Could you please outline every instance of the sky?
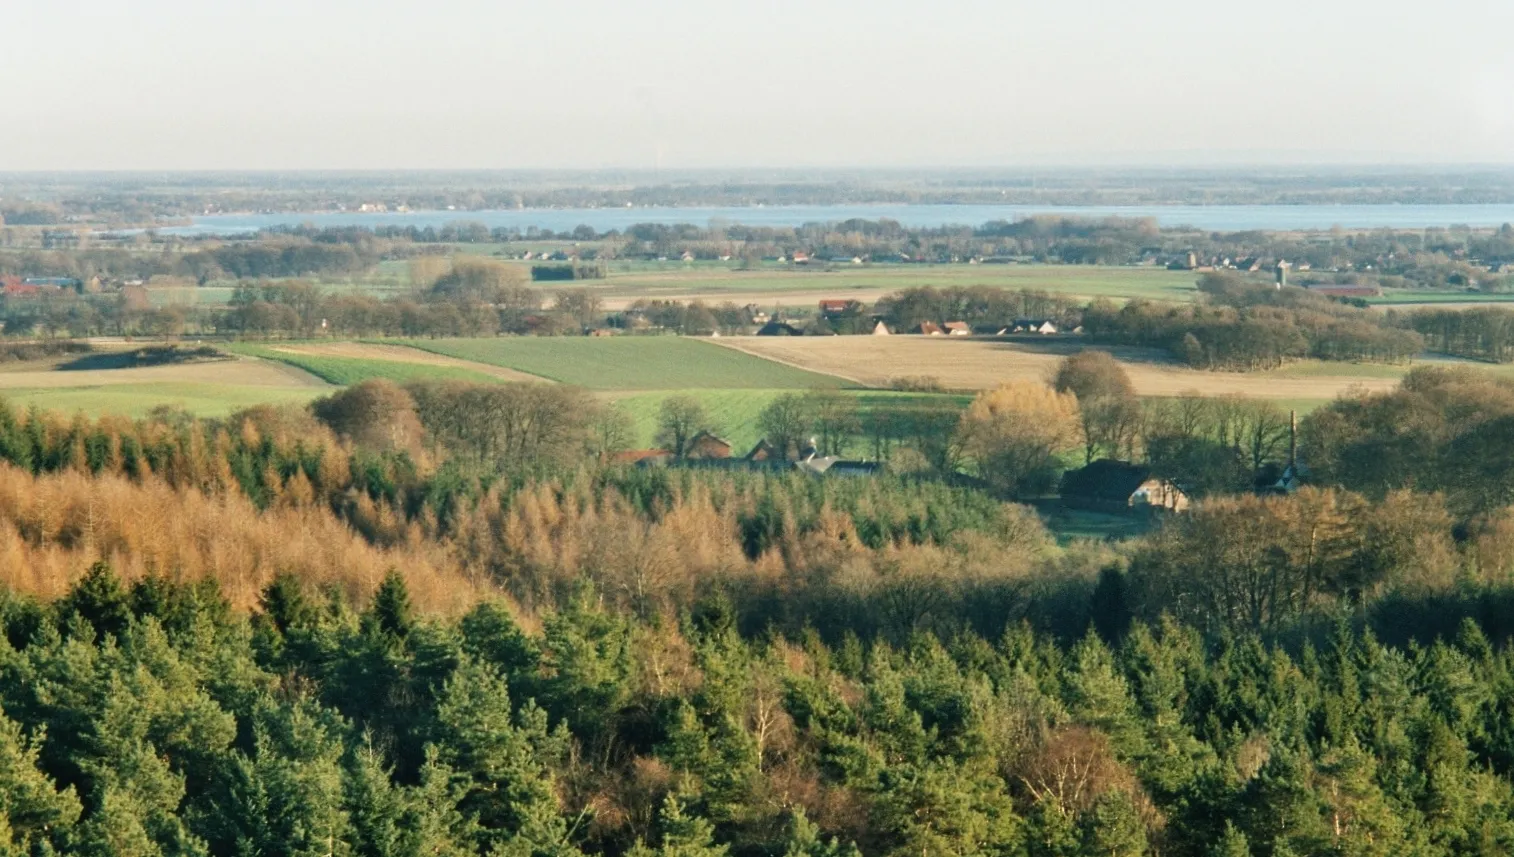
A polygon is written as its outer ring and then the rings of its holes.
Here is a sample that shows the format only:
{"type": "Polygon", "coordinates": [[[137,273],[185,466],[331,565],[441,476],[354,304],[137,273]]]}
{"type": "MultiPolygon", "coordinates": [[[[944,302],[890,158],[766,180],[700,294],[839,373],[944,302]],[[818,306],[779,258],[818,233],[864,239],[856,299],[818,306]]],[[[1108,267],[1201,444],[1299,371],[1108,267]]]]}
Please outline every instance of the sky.
{"type": "Polygon", "coordinates": [[[1011,167],[1023,165],[1514,164],[1514,0],[1275,0],[1265,4],[1183,0],[762,0],[756,3],[678,0],[0,0],[0,170],[714,168],[771,167],[1011,167]]]}

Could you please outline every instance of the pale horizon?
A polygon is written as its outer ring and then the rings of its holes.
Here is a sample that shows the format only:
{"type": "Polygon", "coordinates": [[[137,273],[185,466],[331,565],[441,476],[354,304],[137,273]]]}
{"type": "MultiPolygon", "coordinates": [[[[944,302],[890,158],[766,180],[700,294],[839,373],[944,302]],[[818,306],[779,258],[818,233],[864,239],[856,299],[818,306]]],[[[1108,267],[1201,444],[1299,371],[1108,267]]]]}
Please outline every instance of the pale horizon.
{"type": "Polygon", "coordinates": [[[593,0],[516,8],[466,0],[442,0],[421,6],[389,0],[229,2],[11,0],[5,14],[8,47],[0,55],[0,77],[12,82],[0,144],[0,172],[631,170],[1150,168],[1505,166],[1514,161],[1514,58],[1476,44],[1514,24],[1514,3],[1451,0],[1412,18],[1357,0],[1276,2],[1265,12],[1176,0],[1141,5],[1000,3],[952,0],[920,8],[899,2],[810,4],[787,0],[748,10],[671,0],[632,6],[593,0]]]}

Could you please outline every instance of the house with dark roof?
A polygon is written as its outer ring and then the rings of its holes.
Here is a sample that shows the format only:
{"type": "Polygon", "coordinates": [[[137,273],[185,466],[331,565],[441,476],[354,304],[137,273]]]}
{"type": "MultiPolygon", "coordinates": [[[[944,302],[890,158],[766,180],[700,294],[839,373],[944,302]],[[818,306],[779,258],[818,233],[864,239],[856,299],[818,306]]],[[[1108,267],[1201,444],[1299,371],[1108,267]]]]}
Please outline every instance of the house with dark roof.
{"type": "Polygon", "coordinates": [[[644,449],[640,450],[629,450],[612,453],[607,457],[611,464],[634,466],[640,468],[666,466],[673,458],[672,453],[662,449],[644,449]]]}
{"type": "Polygon", "coordinates": [[[1184,511],[1191,505],[1188,496],[1174,482],[1153,475],[1150,468],[1122,461],[1099,459],[1082,468],[1065,473],[1061,482],[1060,494],[1064,505],[1074,508],[1110,512],[1141,510],[1184,511]]]}
{"type": "Polygon", "coordinates": [[[762,326],[756,333],[757,336],[797,336],[802,335],[803,331],[782,321],[773,320],[762,326]]]}
{"type": "Polygon", "coordinates": [[[784,456],[765,438],[761,438],[744,458],[748,461],[759,462],[782,460],[784,456]]]}
{"type": "Polygon", "coordinates": [[[968,323],[960,321],[952,321],[944,323],[943,327],[947,335],[954,336],[968,336],[972,334],[972,328],[968,323]]]}

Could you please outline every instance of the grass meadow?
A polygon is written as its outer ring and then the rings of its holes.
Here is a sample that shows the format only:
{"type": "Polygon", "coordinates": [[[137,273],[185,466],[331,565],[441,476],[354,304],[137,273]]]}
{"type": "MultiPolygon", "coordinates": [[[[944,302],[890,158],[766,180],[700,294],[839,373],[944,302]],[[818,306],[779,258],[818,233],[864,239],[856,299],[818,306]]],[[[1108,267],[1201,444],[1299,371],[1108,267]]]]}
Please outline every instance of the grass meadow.
{"type": "Polygon", "coordinates": [[[830,375],[800,369],[693,338],[671,336],[605,337],[507,337],[467,339],[405,340],[408,346],[454,358],[505,368],[598,391],[710,389],[806,389],[844,386],[845,381],[830,375]]]}
{"type": "Polygon", "coordinates": [[[498,380],[485,373],[457,367],[430,365],[420,360],[416,362],[304,353],[272,346],[238,343],[227,346],[234,353],[279,362],[304,370],[329,384],[344,386],[377,378],[385,379],[400,383],[423,380],[455,380],[479,382],[493,382],[498,380]]]}
{"type": "Polygon", "coordinates": [[[35,405],[42,409],[67,413],[82,412],[92,415],[111,413],[140,418],[159,406],[178,407],[196,415],[206,417],[224,416],[238,410],[262,404],[302,404],[331,391],[313,386],[273,387],[262,385],[215,384],[165,381],[87,386],[8,388],[0,391],[0,397],[16,406],[25,407],[35,405]]]}

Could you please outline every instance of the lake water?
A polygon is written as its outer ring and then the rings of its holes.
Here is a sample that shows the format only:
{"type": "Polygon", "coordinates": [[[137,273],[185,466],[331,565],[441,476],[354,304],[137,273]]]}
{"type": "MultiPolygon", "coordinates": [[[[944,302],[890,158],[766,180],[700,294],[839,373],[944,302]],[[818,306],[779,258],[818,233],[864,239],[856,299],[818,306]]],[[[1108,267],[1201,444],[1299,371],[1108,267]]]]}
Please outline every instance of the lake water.
{"type": "Polygon", "coordinates": [[[355,226],[373,227],[390,226],[440,227],[455,222],[479,222],[491,228],[538,228],[561,232],[586,224],[597,231],[622,230],[637,223],[690,223],[704,227],[717,220],[753,226],[797,226],[807,223],[830,223],[856,218],[875,220],[888,217],[910,227],[977,226],[993,220],[1013,220],[1037,214],[1087,218],[1152,218],[1165,227],[1188,226],[1217,231],[1327,229],[1334,227],[1412,229],[1461,225],[1488,228],[1514,222],[1514,204],[1471,205],[1323,205],[1103,206],[935,205],[880,204],[868,205],[740,207],[674,207],[360,213],[345,212],[213,215],[193,218],[193,225],[160,229],[169,234],[236,234],[271,227],[310,224],[320,227],[355,226]]]}

